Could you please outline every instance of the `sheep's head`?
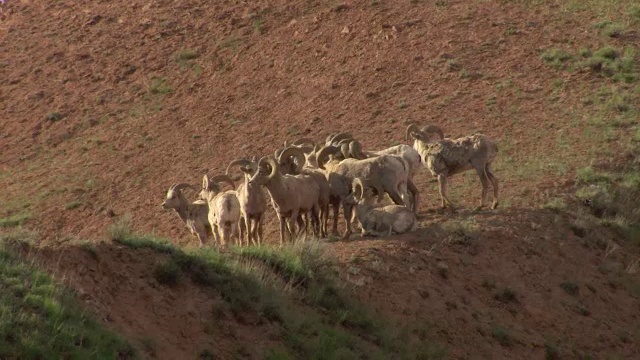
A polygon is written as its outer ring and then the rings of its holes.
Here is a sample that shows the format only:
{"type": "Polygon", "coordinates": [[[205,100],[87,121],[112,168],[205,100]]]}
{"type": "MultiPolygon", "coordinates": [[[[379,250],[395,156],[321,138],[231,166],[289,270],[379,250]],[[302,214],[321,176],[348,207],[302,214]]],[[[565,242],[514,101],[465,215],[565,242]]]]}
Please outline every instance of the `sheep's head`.
{"type": "MultiPolygon", "coordinates": [[[[357,159],[366,159],[367,157],[362,151],[362,147],[360,143],[356,140],[352,140],[348,145],[348,153],[349,157],[357,159]]],[[[343,154],[344,152],[344,147],[343,149],[343,154]]]]}
{"type": "Polygon", "coordinates": [[[281,173],[286,174],[298,174],[301,172],[306,160],[305,154],[302,149],[295,146],[293,146],[286,148],[280,152],[279,156],[275,157],[278,159],[278,168],[281,173]]]}
{"type": "Polygon", "coordinates": [[[229,176],[224,174],[215,176],[210,178],[205,174],[203,178],[202,190],[200,191],[199,198],[205,200],[209,199],[222,191],[222,187],[220,183],[225,182],[229,183],[235,191],[235,185],[233,181],[229,176]]]}
{"type": "Polygon", "coordinates": [[[181,207],[186,201],[182,193],[183,189],[188,188],[195,190],[193,191],[197,191],[193,186],[187,183],[182,183],[178,184],[173,184],[169,189],[166,194],[166,200],[160,205],[165,209],[177,209],[181,207]]]}
{"type": "Polygon", "coordinates": [[[245,174],[245,178],[249,178],[250,179],[257,170],[257,160],[241,159],[236,159],[231,162],[228,166],[225,173],[228,177],[231,171],[234,166],[238,166],[240,170],[245,174]]]}
{"type": "Polygon", "coordinates": [[[267,156],[260,158],[258,163],[257,170],[250,180],[249,184],[261,185],[265,185],[269,183],[273,178],[277,176],[278,171],[278,165],[274,158],[267,156]]]}
{"type": "Polygon", "coordinates": [[[344,132],[342,133],[334,134],[330,134],[327,138],[325,144],[326,145],[332,145],[336,146],[343,140],[353,140],[353,136],[348,132],[344,132]]]}
{"type": "Polygon", "coordinates": [[[444,139],[444,134],[441,128],[437,126],[433,125],[426,126],[420,129],[414,124],[410,124],[407,128],[406,133],[406,140],[407,142],[410,136],[416,140],[422,141],[427,143],[432,142],[438,141],[444,139]]]}
{"type": "Polygon", "coordinates": [[[379,202],[383,199],[384,192],[381,187],[377,182],[367,182],[360,178],[355,178],[352,183],[352,193],[343,201],[349,205],[354,205],[358,204],[362,205],[374,203],[377,195],[377,201],[379,202]]]}
{"type": "Polygon", "coordinates": [[[341,148],[336,146],[330,145],[326,145],[321,148],[319,152],[317,152],[316,157],[316,161],[319,168],[325,170],[324,164],[328,161],[330,156],[342,156],[341,148]]]}

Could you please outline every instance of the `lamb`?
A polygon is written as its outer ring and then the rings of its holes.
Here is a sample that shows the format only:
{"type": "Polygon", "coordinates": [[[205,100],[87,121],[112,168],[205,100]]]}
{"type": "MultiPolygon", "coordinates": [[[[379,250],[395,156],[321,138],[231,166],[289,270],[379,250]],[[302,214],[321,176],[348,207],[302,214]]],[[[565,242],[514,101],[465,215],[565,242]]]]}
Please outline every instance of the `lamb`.
{"type": "Polygon", "coordinates": [[[219,182],[223,181],[228,182],[235,190],[235,185],[232,179],[226,175],[220,175],[210,178],[204,174],[202,189],[200,193],[200,198],[208,203],[209,208],[208,219],[213,231],[214,236],[221,246],[225,246],[230,237],[237,234],[240,217],[240,205],[235,191],[222,191],[219,182]]]}
{"type": "MultiPolygon", "coordinates": [[[[361,225],[362,231],[362,236],[372,235],[375,236],[388,236],[394,234],[399,234],[415,230],[417,224],[417,220],[414,212],[404,206],[396,205],[390,205],[376,208],[375,199],[369,188],[361,178],[355,178],[352,183],[353,191],[345,200],[345,203],[355,206],[355,213],[357,218],[361,225]]],[[[377,188],[377,192],[379,199],[383,193],[382,189],[377,188]]]]}
{"type": "Polygon", "coordinates": [[[188,202],[183,193],[184,188],[189,188],[197,191],[193,186],[187,183],[172,184],[167,192],[165,201],[161,204],[164,209],[174,209],[185,224],[192,234],[196,235],[199,241],[200,248],[207,244],[209,235],[213,232],[208,220],[208,205],[205,201],[199,200],[192,203],[188,202]]]}
{"type": "Polygon", "coordinates": [[[353,180],[358,177],[362,178],[388,194],[396,205],[404,204],[401,195],[401,189],[412,180],[408,178],[409,170],[409,165],[402,157],[385,155],[360,160],[351,158],[340,161],[334,160],[326,164],[327,155],[340,151],[337,147],[330,145],[323,148],[318,155],[318,164],[320,168],[324,169],[331,189],[331,196],[330,200],[334,211],[333,233],[337,233],[338,206],[342,203],[346,225],[346,229],[343,238],[348,239],[352,231],[351,226],[352,205],[343,201],[350,193],[353,180]]]}
{"type": "Polygon", "coordinates": [[[294,175],[299,174],[310,175],[319,187],[319,198],[318,198],[320,225],[320,234],[323,238],[327,236],[329,212],[329,205],[330,189],[328,181],[323,170],[315,168],[305,167],[305,155],[302,149],[294,146],[290,146],[281,151],[278,157],[278,167],[281,173],[294,175]]]}
{"type": "Polygon", "coordinates": [[[229,175],[230,169],[234,166],[239,166],[240,170],[244,173],[244,180],[237,188],[236,192],[240,207],[242,217],[240,221],[240,237],[245,239],[248,246],[250,240],[251,244],[260,245],[263,240],[263,220],[266,209],[267,201],[266,197],[261,186],[248,183],[257,170],[257,163],[255,160],[241,159],[236,159],[229,164],[225,173],[229,175]]]}
{"type": "Polygon", "coordinates": [[[249,184],[261,185],[265,187],[270,195],[272,204],[280,223],[280,245],[283,245],[285,233],[288,224],[289,239],[293,240],[294,234],[299,235],[296,232],[296,220],[301,229],[304,224],[301,215],[311,212],[314,234],[318,236],[319,220],[318,218],[319,210],[318,200],[319,196],[319,188],[317,184],[311,176],[302,174],[296,175],[281,174],[278,168],[278,163],[271,157],[262,157],[258,163],[258,169],[249,182],[249,184]]]}
{"type": "Polygon", "coordinates": [[[414,148],[419,152],[424,164],[434,176],[437,176],[442,208],[453,207],[451,202],[446,195],[446,182],[448,177],[474,168],[482,183],[482,190],[481,201],[478,209],[485,208],[488,194],[489,182],[494,190],[491,209],[497,208],[499,202],[498,197],[499,183],[492,171],[491,164],[499,151],[495,142],[483,134],[476,134],[455,139],[444,138],[442,130],[436,126],[425,127],[421,130],[412,123],[407,129],[407,133],[415,139],[414,148]],[[439,139],[434,140],[432,134],[438,135],[439,139]]]}

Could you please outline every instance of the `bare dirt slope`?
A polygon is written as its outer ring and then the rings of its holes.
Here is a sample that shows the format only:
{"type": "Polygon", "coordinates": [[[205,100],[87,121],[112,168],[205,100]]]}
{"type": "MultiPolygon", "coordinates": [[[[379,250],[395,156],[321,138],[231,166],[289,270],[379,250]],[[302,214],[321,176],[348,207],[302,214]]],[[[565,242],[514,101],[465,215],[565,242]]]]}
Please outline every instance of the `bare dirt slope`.
{"type": "MultiPolygon", "coordinates": [[[[640,344],[637,323],[638,297],[626,283],[639,276],[627,273],[639,250],[625,246],[608,254],[618,236],[607,230],[594,235],[600,245],[593,247],[573,233],[565,216],[537,210],[549,195],[572,183],[575,169],[588,165],[592,159],[616,154],[638,121],[605,131],[601,122],[630,115],[617,104],[601,112],[615,97],[605,91],[635,91],[626,108],[637,108],[637,85],[613,84],[610,79],[588,71],[567,72],[546,65],[539,55],[555,47],[577,56],[580,48],[594,51],[607,44],[620,49],[638,44],[638,23],[629,21],[624,6],[591,9],[552,1],[531,5],[518,1],[355,1],[351,2],[283,1],[77,1],[46,2],[7,0],[0,28],[0,185],[4,190],[0,217],[24,216],[25,226],[39,232],[45,244],[60,244],[72,239],[100,239],[113,220],[130,213],[136,231],[156,234],[180,244],[194,245],[194,239],[174,215],[159,209],[165,190],[173,183],[186,181],[198,185],[204,173],[215,174],[237,156],[270,154],[284,140],[303,136],[322,139],[330,132],[350,131],[370,150],[403,142],[407,122],[441,125],[450,137],[481,131],[499,141],[500,153],[495,168],[502,185],[503,208],[493,213],[444,215],[428,211],[438,204],[435,188],[423,171],[416,181],[422,191],[421,226],[417,233],[390,239],[328,244],[344,269],[344,279],[355,282],[356,296],[384,315],[410,327],[412,341],[436,337],[454,357],[486,358],[539,357],[552,344],[570,357],[579,355],[637,357],[640,344]],[[456,244],[441,224],[474,219],[480,235],[456,244]],[[606,37],[593,24],[607,19],[626,23],[621,36],[606,37]],[[578,292],[571,296],[559,284],[577,284],[578,292]],[[508,286],[515,295],[495,299],[508,286]]],[[[104,247],[97,262],[81,251],[44,253],[50,269],[63,272],[88,305],[114,327],[141,344],[148,335],[158,347],[158,357],[189,357],[210,345],[234,350],[238,343],[254,343],[247,356],[257,357],[268,341],[259,330],[234,337],[224,333],[207,333],[198,315],[217,300],[215,294],[186,283],[171,291],[155,288],[148,267],[156,255],[104,247]]],[[[476,205],[480,190],[474,173],[451,179],[451,196],[464,208],[476,205]]]]}

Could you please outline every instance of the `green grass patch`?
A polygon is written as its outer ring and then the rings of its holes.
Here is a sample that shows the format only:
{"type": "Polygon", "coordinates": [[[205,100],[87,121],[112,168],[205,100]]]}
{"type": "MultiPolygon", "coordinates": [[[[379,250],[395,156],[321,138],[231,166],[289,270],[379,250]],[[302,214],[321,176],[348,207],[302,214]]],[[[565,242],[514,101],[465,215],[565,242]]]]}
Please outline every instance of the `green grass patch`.
{"type": "MultiPolygon", "coordinates": [[[[283,329],[281,341],[283,346],[269,352],[267,358],[277,359],[298,358],[371,358],[410,357],[423,350],[406,346],[393,329],[383,321],[375,317],[363,306],[349,297],[346,291],[337,285],[332,262],[324,255],[323,244],[315,241],[302,241],[276,248],[266,246],[233,248],[227,253],[221,253],[214,249],[196,249],[185,251],[152,236],[132,234],[130,219],[125,217],[108,229],[111,239],[119,243],[136,249],[145,248],[167,254],[167,259],[153,269],[153,274],[160,284],[172,286],[186,280],[218,290],[233,315],[241,321],[266,321],[279,323],[283,329]]],[[[431,349],[437,348],[446,354],[442,348],[429,344],[431,349]]]]}
{"type": "Polygon", "coordinates": [[[173,93],[173,88],[168,84],[166,79],[162,77],[152,77],[150,81],[148,89],[150,94],[158,95],[156,94],[165,95],[173,93]]]}
{"type": "Polygon", "coordinates": [[[546,51],[541,55],[541,59],[547,64],[555,68],[563,68],[568,62],[568,61],[572,59],[572,55],[565,51],[561,49],[554,48],[546,51]]]}
{"type": "Polygon", "coordinates": [[[546,202],[542,207],[545,209],[547,209],[557,213],[567,208],[567,205],[564,199],[556,197],[555,197],[546,202]]]}
{"type": "Polygon", "coordinates": [[[0,218],[0,228],[8,228],[15,227],[23,225],[26,221],[30,219],[30,215],[26,214],[17,214],[4,218],[0,218]]]}
{"type": "Polygon", "coordinates": [[[137,358],[134,350],[126,341],[104,329],[75,303],[70,293],[53,281],[51,277],[17,255],[4,241],[0,246],[0,359],[126,359],[137,358]]]}

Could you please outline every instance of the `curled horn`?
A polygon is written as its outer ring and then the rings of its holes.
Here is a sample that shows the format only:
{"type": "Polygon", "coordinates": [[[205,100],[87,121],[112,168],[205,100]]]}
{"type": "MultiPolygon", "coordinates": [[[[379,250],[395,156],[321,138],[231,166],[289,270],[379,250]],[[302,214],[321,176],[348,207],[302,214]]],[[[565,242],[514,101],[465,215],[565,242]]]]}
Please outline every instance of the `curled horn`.
{"type": "Polygon", "coordinates": [[[315,145],[315,142],[312,140],[308,138],[302,138],[295,140],[291,145],[299,146],[302,145],[308,145],[312,147],[315,145]]]}
{"type": "Polygon", "coordinates": [[[359,201],[363,198],[364,194],[364,186],[361,179],[359,178],[355,178],[352,183],[352,186],[355,198],[359,201]]]}
{"type": "Polygon", "coordinates": [[[189,188],[195,191],[197,191],[197,189],[193,186],[191,184],[185,183],[180,183],[176,184],[173,184],[170,188],[170,190],[177,191],[181,191],[185,188],[189,188]]]}
{"type": "Polygon", "coordinates": [[[282,151],[277,159],[280,164],[282,164],[284,160],[292,156],[296,158],[295,159],[297,164],[297,172],[300,172],[305,163],[306,159],[303,151],[299,148],[294,146],[287,148],[282,151]]]}
{"type": "Polygon", "coordinates": [[[339,144],[339,147],[343,157],[345,158],[343,159],[347,159],[352,157],[350,153],[349,152],[349,147],[348,143],[341,143],[343,144],[339,144]]]}
{"type": "Polygon", "coordinates": [[[414,123],[408,125],[406,132],[405,141],[408,141],[410,136],[416,139],[423,137],[423,133],[422,132],[414,123]],[[418,136],[415,135],[418,134],[418,136]]]}
{"type": "Polygon", "coordinates": [[[228,166],[225,173],[227,175],[229,175],[230,171],[230,169],[234,166],[247,166],[251,164],[251,161],[247,159],[235,159],[237,160],[233,160],[228,166]]]}
{"type": "Polygon", "coordinates": [[[347,139],[351,140],[353,137],[350,132],[344,132],[336,135],[331,138],[330,143],[333,144],[339,143],[341,141],[347,139]]]}
{"type": "Polygon", "coordinates": [[[274,151],[274,155],[276,159],[279,159],[281,154],[284,150],[284,148],[279,148],[274,151]]]}
{"type": "Polygon", "coordinates": [[[325,165],[325,158],[327,158],[329,154],[332,154],[340,150],[338,147],[332,145],[328,145],[323,147],[322,147],[316,156],[316,160],[319,168],[325,170],[324,163],[325,165]]]}
{"type": "Polygon", "coordinates": [[[235,184],[233,180],[227,175],[223,174],[219,175],[217,175],[209,179],[209,182],[212,183],[219,183],[224,181],[225,182],[229,183],[234,190],[235,190],[235,184]]]}
{"type": "Polygon", "coordinates": [[[270,174],[268,175],[268,179],[272,179],[277,174],[278,170],[278,165],[274,158],[267,156],[263,157],[262,157],[258,163],[258,167],[261,169],[266,169],[267,164],[271,169],[270,170],[270,174]]]}
{"type": "Polygon", "coordinates": [[[362,152],[361,144],[356,140],[354,140],[350,142],[349,147],[349,152],[351,156],[357,159],[364,159],[368,157],[362,152]]]}
{"type": "Polygon", "coordinates": [[[431,125],[423,127],[421,131],[426,134],[434,134],[432,133],[438,134],[440,138],[437,140],[441,140],[444,139],[444,134],[442,130],[439,126],[434,125],[431,125]]]}

